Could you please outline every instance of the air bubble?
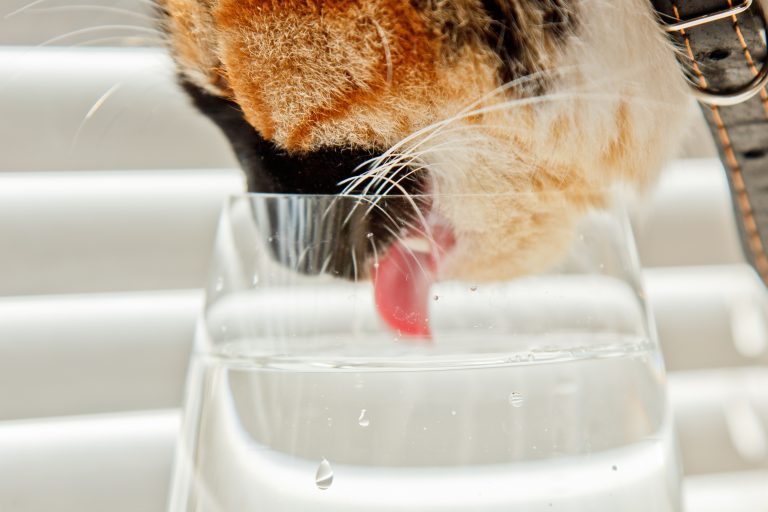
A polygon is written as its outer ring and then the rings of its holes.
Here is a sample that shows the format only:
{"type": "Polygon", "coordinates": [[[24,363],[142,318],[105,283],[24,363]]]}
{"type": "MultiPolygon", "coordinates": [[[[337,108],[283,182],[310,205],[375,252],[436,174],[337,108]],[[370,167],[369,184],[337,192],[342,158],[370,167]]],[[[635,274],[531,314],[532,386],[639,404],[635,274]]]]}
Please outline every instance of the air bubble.
{"type": "Polygon", "coordinates": [[[325,459],[323,459],[320,464],[317,470],[315,478],[315,482],[318,489],[323,490],[327,490],[332,485],[334,476],[333,474],[333,470],[330,463],[325,459]]]}
{"type": "Polygon", "coordinates": [[[523,399],[522,395],[518,392],[511,392],[508,398],[509,404],[514,407],[517,408],[521,407],[523,404],[523,399]]]}
{"type": "Polygon", "coordinates": [[[259,281],[259,278],[258,274],[254,274],[252,278],[252,285],[257,285],[259,281]]]}
{"type": "Polygon", "coordinates": [[[615,465],[613,465],[612,468],[613,471],[617,471],[618,469],[619,468],[615,465]]]}
{"type": "Polygon", "coordinates": [[[455,410],[451,410],[451,414],[452,416],[456,416],[457,415],[457,411],[455,410]]]}
{"type": "Polygon", "coordinates": [[[473,292],[477,291],[478,287],[477,285],[474,285],[470,286],[469,290],[472,292],[473,292]]]}
{"type": "Polygon", "coordinates": [[[434,301],[438,301],[439,300],[439,296],[438,295],[434,295],[433,298],[434,301]]]}
{"type": "Polygon", "coordinates": [[[222,291],[222,290],[224,286],[224,281],[223,277],[219,277],[216,281],[215,286],[215,290],[218,292],[222,291]]]}
{"type": "Polygon", "coordinates": [[[374,234],[372,232],[368,232],[366,235],[367,238],[369,239],[373,238],[374,234]]]}
{"type": "Polygon", "coordinates": [[[362,427],[367,427],[370,425],[370,421],[368,417],[367,418],[367,413],[366,409],[362,409],[358,419],[358,424],[362,427]]]}

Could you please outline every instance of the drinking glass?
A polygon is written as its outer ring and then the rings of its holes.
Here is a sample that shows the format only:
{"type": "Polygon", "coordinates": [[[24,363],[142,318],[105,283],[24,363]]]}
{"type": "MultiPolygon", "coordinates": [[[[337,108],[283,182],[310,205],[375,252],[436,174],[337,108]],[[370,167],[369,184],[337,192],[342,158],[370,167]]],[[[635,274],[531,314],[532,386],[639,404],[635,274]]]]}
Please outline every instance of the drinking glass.
{"type": "MultiPolygon", "coordinates": [[[[204,308],[198,323],[170,499],[170,512],[279,511],[509,511],[680,512],[680,472],[666,394],[664,369],[652,321],[643,294],[631,228],[620,200],[605,201],[600,208],[584,208],[568,217],[566,245],[551,248],[556,257],[535,272],[500,272],[475,280],[440,275],[429,268],[427,255],[444,250],[429,220],[415,213],[402,222],[386,212],[416,210],[413,197],[386,197],[244,194],[229,199],[221,216],[204,308]],[[376,283],[386,257],[414,232],[427,233],[397,261],[405,275],[427,274],[426,291],[381,297],[376,283]],[[398,318],[390,302],[404,300],[398,318]],[[426,295],[427,305],[407,303],[426,295]]],[[[452,197],[470,212],[473,200],[488,206],[489,196],[452,197]]],[[[416,198],[429,206],[446,198],[416,198]]]]}

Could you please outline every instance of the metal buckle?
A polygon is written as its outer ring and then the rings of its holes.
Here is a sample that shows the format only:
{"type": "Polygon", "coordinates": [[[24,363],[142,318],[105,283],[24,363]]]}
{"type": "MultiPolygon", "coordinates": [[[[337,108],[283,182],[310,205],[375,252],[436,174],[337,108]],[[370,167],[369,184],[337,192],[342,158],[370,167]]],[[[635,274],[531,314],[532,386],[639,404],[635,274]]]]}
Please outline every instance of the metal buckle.
{"type": "MultiPolygon", "coordinates": [[[[690,85],[697,100],[708,105],[721,106],[732,106],[748,100],[760,92],[768,83],[768,62],[764,62],[760,72],[751,81],[741,88],[731,93],[717,93],[702,88],[694,84],[690,85]]],[[[664,24],[665,31],[669,33],[676,32],[737,15],[749,9],[753,5],[753,0],[745,0],[739,4],[726,9],[707,14],[688,20],[681,21],[671,24],[664,24]]],[[[764,25],[768,25],[765,21],[764,15],[761,9],[764,25]]]]}
{"type": "Polygon", "coordinates": [[[690,28],[719,20],[725,18],[736,15],[747,10],[751,7],[753,0],[744,0],[741,4],[719,11],[707,14],[688,20],[681,21],[671,24],[665,24],[664,29],[668,32],[672,32],[681,31],[690,28]]]}
{"type": "Polygon", "coordinates": [[[748,100],[759,93],[768,83],[768,64],[764,63],[762,68],[757,76],[743,87],[732,93],[720,93],[709,91],[693,84],[691,86],[695,98],[699,101],[706,104],[716,106],[731,106],[739,104],[748,100]]]}

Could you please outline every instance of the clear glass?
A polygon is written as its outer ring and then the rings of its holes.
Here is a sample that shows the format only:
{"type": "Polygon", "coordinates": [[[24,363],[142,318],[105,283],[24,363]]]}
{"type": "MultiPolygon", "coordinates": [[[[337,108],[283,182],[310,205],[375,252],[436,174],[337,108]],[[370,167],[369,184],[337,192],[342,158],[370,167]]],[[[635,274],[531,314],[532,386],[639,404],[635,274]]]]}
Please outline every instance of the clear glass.
{"type": "MultiPolygon", "coordinates": [[[[392,241],[378,243],[372,198],[249,194],[230,198],[221,217],[204,310],[198,324],[170,502],[170,512],[270,511],[517,511],[662,512],[680,511],[680,476],[660,352],[639,279],[639,266],[626,213],[616,204],[571,215],[566,247],[543,270],[513,278],[507,271],[478,280],[439,276],[429,286],[428,335],[409,335],[388,324],[377,311],[373,282],[381,254],[392,241]]],[[[410,198],[388,197],[387,211],[412,205],[410,198]]],[[[488,196],[460,197],[463,206],[487,204],[488,196]]],[[[414,214],[408,229],[421,218],[414,214]]]]}

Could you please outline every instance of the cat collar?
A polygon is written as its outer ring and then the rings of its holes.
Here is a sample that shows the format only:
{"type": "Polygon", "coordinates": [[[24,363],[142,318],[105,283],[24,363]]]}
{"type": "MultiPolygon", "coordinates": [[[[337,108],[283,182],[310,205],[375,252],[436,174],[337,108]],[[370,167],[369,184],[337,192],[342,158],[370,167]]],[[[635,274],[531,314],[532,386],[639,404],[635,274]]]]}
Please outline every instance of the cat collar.
{"type": "Polygon", "coordinates": [[[699,100],[703,112],[718,147],[719,154],[726,170],[744,253],[763,281],[768,286],[768,140],[768,94],[765,87],[768,82],[768,51],[766,47],[766,20],[759,0],[651,0],[661,23],[678,48],[678,58],[688,78],[695,97],[699,100]]]}

